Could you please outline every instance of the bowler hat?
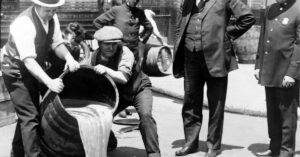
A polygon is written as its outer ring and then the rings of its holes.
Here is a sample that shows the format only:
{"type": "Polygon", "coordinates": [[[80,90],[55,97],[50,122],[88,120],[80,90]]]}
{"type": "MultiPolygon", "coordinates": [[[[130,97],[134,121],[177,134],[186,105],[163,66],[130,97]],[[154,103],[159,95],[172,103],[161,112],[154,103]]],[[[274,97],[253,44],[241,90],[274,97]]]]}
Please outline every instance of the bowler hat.
{"type": "Polygon", "coordinates": [[[45,7],[57,7],[62,6],[65,2],[65,0],[32,0],[35,4],[45,7]]]}
{"type": "Polygon", "coordinates": [[[94,35],[94,39],[95,39],[101,42],[121,42],[123,38],[123,34],[120,29],[116,28],[118,27],[110,26],[104,26],[104,27],[96,31],[94,35]]]}

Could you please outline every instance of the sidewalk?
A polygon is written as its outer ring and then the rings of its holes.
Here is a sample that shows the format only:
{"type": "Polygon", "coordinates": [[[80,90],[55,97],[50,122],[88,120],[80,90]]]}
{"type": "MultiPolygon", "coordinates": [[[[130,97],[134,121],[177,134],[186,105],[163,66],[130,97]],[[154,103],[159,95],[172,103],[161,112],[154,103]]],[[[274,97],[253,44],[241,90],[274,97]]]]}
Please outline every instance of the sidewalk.
{"type": "MultiPolygon", "coordinates": [[[[239,69],[236,70],[229,73],[228,87],[227,94],[226,104],[225,111],[230,112],[255,116],[266,116],[266,107],[264,87],[259,85],[253,74],[254,74],[254,64],[239,64],[239,69]]],[[[159,93],[168,95],[176,98],[183,99],[184,92],[183,83],[183,78],[175,79],[171,73],[171,67],[167,73],[169,75],[163,76],[151,76],[150,78],[153,87],[153,91],[159,93]]],[[[205,91],[204,102],[204,106],[207,106],[207,99],[205,91]]],[[[298,116],[300,121],[300,108],[298,108],[298,116]]]]}

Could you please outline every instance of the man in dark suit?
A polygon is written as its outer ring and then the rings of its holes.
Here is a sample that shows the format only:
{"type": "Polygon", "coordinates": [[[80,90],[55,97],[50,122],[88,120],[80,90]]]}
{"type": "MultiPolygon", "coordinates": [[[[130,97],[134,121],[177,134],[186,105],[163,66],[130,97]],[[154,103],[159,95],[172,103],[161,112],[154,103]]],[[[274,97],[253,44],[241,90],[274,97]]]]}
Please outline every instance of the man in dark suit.
{"type": "Polygon", "coordinates": [[[300,52],[300,4],[299,0],[276,0],[277,2],[267,8],[263,18],[264,20],[262,26],[261,34],[255,69],[255,75],[261,85],[265,86],[266,96],[268,130],[270,141],[269,149],[266,151],[257,153],[258,156],[269,156],[292,157],[295,153],[295,140],[297,124],[297,107],[299,103],[299,74],[300,52]]]}
{"type": "Polygon", "coordinates": [[[207,150],[206,157],[214,157],[220,153],[223,125],[225,101],[227,88],[227,79],[228,72],[237,68],[237,63],[232,48],[231,40],[236,39],[249,29],[255,22],[254,16],[249,7],[239,0],[182,0],[179,16],[179,22],[177,27],[176,38],[174,49],[174,57],[173,73],[176,78],[184,76],[184,88],[185,92],[182,113],[185,137],[185,143],[182,149],[178,150],[175,154],[180,157],[187,154],[196,152],[198,148],[198,141],[200,129],[202,124],[203,89],[205,82],[207,85],[207,92],[209,107],[209,122],[207,140],[207,150]],[[229,20],[232,15],[237,19],[229,25],[229,20]]]}

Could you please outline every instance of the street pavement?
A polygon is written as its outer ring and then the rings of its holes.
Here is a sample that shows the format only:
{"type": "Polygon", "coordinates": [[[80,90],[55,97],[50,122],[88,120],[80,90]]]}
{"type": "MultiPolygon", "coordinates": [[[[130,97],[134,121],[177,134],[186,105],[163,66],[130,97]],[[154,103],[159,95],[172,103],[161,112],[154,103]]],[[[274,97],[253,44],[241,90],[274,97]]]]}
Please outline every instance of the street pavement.
{"type": "MultiPolygon", "coordinates": [[[[239,64],[239,69],[236,70],[229,73],[228,78],[228,86],[226,102],[226,106],[225,108],[227,112],[237,113],[242,114],[256,116],[266,116],[266,111],[265,92],[264,87],[259,85],[256,80],[254,76],[254,64],[239,64]]],[[[183,99],[184,92],[183,83],[183,78],[175,79],[171,72],[171,68],[167,71],[165,76],[152,76],[150,77],[153,87],[153,91],[171,96],[176,98],[183,99]]],[[[207,106],[207,98],[205,93],[204,100],[204,105],[207,106]]],[[[298,121],[300,118],[300,106],[298,109],[298,121]]]]}
{"type": "MultiPolygon", "coordinates": [[[[267,149],[268,145],[267,123],[265,117],[258,117],[225,112],[224,129],[222,145],[222,152],[218,157],[255,157],[253,153],[267,149]]],[[[174,153],[184,144],[184,138],[181,115],[182,100],[155,93],[154,92],[153,109],[153,115],[157,123],[160,146],[162,157],[175,157],[174,153]]],[[[120,132],[125,128],[133,127],[128,125],[118,125],[114,124],[113,129],[118,140],[118,148],[108,154],[111,157],[146,157],[146,153],[144,147],[139,130],[134,130],[130,132],[120,132]]],[[[14,132],[15,123],[0,128],[0,157],[8,157],[11,147],[11,143],[14,132]]],[[[198,157],[204,156],[206,147],[205,148],[205,143],[207,132],[208,112],[205,108],[203,111],[203,125],[200,134],[198,152],[186,156],[189,157],[198,157]]],[[[298,128],[296,143],[296,157],[300,157],[300,131],[298,128]]],[[[133,108],[128,108],[134,114],[124,119],[130,120],[138,117],[133,108]]],[[[300,121],[298,121],[298,126],[300,126],[300,121]]],[[[118,117],[121,121],[123,119],[118,117]]]]}
{"type": "MultiPolygon", "coordinates": [[[[269,141],[267,131],[267,122],[265,117],[258,117],[225,112],[222,152],[218,157],[255,157],[254,153],[267,149],[269,141]]],[[[154,95],[153,108],[153,114],[157,123],[159,139],[162,157],[175,157],[174,153],[184,144],[184,137],[181,114],[182,100],[178,99],[155,93],[154,95]]],[[[109,157],[146,157],[145,152],[140,133],[138,130],[125,133],[119,133],[120,129],[131,126],[113,125],[113,129],[116,133],[119,142],[118,147],[115,151],[109,153],[109,157]]],[[[200,135],[198,152],[193,154],[187,155],[187,157],[197,157],[204,156],[206,148],[205,142],[208,128],[208,113],[207,109],[203,109],[203,123],[200,135]]],[[[297,132],[296,149],[297,153],[295,157],[300,157],[300,131],[299,128],[297,132]]],[[[133,116],[127,118],[136,118],[137,116],[134,112],[133,116]]],[[[298,121],[298,126],[300,126],[300,121],[298,121]]]]}
{"type": "MultiPolygon", "coordinates": [[[[226,108],[224,127],[224,132],[222,150],[220,157],[254,157],[253,153],[267,149],[268,145],[267,122],[265,116],[265,105],[264,88],[258,85],[253,75],[253,65],[249,64],[240,64],[240,69],[229,73],[229,83],[227,95],[226,108]]],[[[174,153],[184,144],[184,137],[182,123],[181,113],[183,93],[183,79],[176,79],[169,73],[169,75],[161,76],[150,76],[152,82],[154,94],[153,111],[154,118],[156,119],[158,129],[159,139],[162,157],[175,157],[174,153]]],[[[133,126],[114,124],[113,128],[118,139],[118,148],[108,154],[111,157],[147,157],[139,130],[134,130],[125,133],[121,131],[125,128],[130,130],[133,126]]],[[[11,148],[11,143],[15,127],[15,123],[0,128],[0,157],[9,157],[9,153],[11,148]]],[[[198,152],[187,156],[192,157],[204,156],[205,149],[205,142],[207,133],[208,111],[204,107],[203,116],[203,124],[200,135],[198,152]]],[[[298,129],[296,141],[296,157],[300,157],[300,129],[298,129]]],[[[132,108],[133,115],[125,119],[130,120],[138,117],[132,108]]],[[[300,127],[300,121],[298,121],[298,128],[300,127]]]]}

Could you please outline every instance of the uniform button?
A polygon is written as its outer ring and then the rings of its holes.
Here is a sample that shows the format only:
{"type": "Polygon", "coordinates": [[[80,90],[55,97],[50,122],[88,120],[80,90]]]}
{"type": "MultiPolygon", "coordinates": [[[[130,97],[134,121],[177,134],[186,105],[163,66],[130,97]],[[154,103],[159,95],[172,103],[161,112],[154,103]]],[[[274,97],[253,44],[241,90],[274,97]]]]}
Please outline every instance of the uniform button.
{"type": "Polygon", "coordinates": [[[284,9],[282,8],[278,9],[281,11],[284,9]]]}
{"type": "Polygon", "coordinates": [[[265,51],[265,55],[269,54],[268,53],[268,51],[265,51]]]}
{"type": "Polygon", "coordinates": [[[272,32],[273,30],[271,27],[270,31],[272,32]]]}
{"type": "Polygon", "coordinates": [[[275,21],[278,21],[278,18],[275,18],[275,21]]]}
{"type": "Polygon", "coordinates": [[[268,43],[270,43],[270,40],[265,41],[268,43]]]}

